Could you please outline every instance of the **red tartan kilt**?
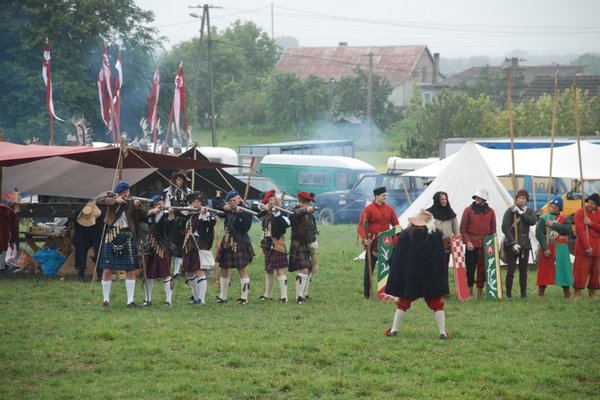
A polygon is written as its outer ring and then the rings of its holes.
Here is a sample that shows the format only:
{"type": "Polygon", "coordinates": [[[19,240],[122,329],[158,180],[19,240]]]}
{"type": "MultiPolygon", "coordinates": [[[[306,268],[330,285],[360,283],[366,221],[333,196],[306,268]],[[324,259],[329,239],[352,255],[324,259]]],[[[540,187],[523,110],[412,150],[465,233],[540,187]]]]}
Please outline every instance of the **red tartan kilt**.
{"type": "Polygon", "coordinates": [[[288,263],[287,254],[285,253],[274,250],[272,250],[265,254],[265,271],[275,270],[280,269],[288,268],[289,264],[288,263]]]}
{"type": "Polygon", "coordinates": [[[164,258],[161,259],[156,253],[152,253],[146,257],[146,275],[148,279],[164,278],[170,275],[170,271],[171,257],[167,250],[165,250],[164,258]]]}
{"type": "Polygon", "coordinates": [[[293,241],[290,246],[289,259],[289,271],[296,271],[304,269],[312,270],[311,254],[310,250],[306,244],[301,243],[293,241]]]}
{"type": "Polygon", "coordinates": [[[194,247],[192,250],[184,254],[183,257],[182,267],[185,273],[192,273],[200,269],[200,263],[198,251],[194,247]]]}
{"type": "Polygon", "coordinates": [[[225,249],[220,245],[217,253],[216,260],[221,268],[244,268],[252,262],[254,254],[251,244],[242,244],[238,243],[237,247],[237,251],[234,252],[232,249],[225,249]]]}

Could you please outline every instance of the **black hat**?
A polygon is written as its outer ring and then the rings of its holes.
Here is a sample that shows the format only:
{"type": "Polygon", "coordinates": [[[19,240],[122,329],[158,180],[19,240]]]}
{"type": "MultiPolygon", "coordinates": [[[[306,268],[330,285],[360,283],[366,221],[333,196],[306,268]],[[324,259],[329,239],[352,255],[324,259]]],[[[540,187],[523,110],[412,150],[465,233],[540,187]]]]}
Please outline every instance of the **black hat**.
{"type": "Polygon", "coordinates": [[[387,192],[385,191],[387,191],[385,186],[380,186],[382,187],[378,187],[373,190],[374,195],[377,196],[381,195],[382,194],[387,192]]]}
{"type": "Polygon", "coordinates": [[[206,202],[202,193],[200,192],[191,192],[193,193],[189,193],[186,197],[186,201],[189,203],[191,203],[195,200],[201,200],[203,204],[206,204],[206,202]]]}
{"type": "Polygon", "coordinates": [[[598,193],[594,193],[587,197],[586,202],[588,201],[592,201],[593,202],[598,206],[600,207],[600,196],[598,193]]]}

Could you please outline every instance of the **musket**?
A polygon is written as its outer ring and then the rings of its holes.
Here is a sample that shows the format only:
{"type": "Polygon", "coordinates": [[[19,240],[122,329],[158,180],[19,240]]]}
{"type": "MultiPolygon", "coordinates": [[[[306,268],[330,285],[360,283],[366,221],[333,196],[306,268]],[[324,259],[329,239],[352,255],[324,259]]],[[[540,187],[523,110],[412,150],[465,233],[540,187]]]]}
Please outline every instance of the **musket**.
{"type": "Polygon", "coordinates": [[[272,206],[273,209],[284,213],[289,215],[293,215],[294,213],[291,211],[287,209],[277,206],[272,206]]]}
{"type": "Polygon", "coordinates": [[[242,207],[234,206],[230,206],[231,210],[234,211],[238,209],[242,211],[243,212],[251,214],[254,216],[256,216],[258,213],[249,209],[242,207]]]}
{"type": "MultiPolygon", "coordinates": [[[[127,201],[133,201],[137,200],[141,202],[151,203],[155,202],[151,199],[141,197],[133,196],[128,196],[128,197],[124,199],[127,201]]],[[[120,196],[116,193],[111,192],[107,192],[107,197],[110,197],[115,198],[120,196]]]]}
{"type": "Polygon", "coordinates": [[[167,206],[165,210],[162,211],[166,212],[170,209],[177,211],[185,211],[194,213],[198,213],[202,211],[202,209],[204,209],[209,212],[220,215],[224,215],[224,212],[219,210],[214,209],[209,207],[201,206],[203,207],[189,207],[171,206],[173,207],[168,207],[167,206]]]}

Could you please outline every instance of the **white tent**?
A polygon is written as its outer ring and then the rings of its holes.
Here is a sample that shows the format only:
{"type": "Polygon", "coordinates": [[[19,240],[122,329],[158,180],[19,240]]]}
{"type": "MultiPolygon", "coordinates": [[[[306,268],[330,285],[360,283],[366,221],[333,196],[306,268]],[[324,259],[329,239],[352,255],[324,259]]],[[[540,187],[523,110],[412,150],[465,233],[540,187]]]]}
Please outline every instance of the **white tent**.
{"type": "MultiPolygon", "coordinates": [[[[503,185],[498,179],[493,169],[480,152],[479,146],[471,142],[467,142],[459,152],[448,158],[443,169],[420,196],[399,216],[401,226],[406,227],[408,223],[408,218],[417,214],[419,210],[429,208],[433,203],[433,195],[440,190],[447,193],[451,207],[456,212],[459,223],[464,209],[473,202],[472,196],[479,187],[486,187],[489,193],[488,203],[495,212],[498,237],[500,243],[504,236],[501,230],[502,217],[507,208],[514,204],[513,200],[503,185]]],[[[531,237],[534,250],[539,246],[535,239],[532,227],[532,233],[531,237]]]]}
{"type": "MultiPolygon", "coordinates": [[[[550,148],[539,148],[537,149],[523,149],[515,150],[515,175],[543,177],[548,176],[550,171],[550,148]]],[[[580,178],[578,148],[576,143],[554,148],[553,157],[552,176],[556,178],[580,178]]],[[[475,148],[487,162],[495,176],[505,176],[512,174],[512,160],[510,150],[500,149],[490,149],[468,141],[463,147],[468,145],[475,148]]],[[[600,179],[600,146],[586,141],[581,141],[582,170],[584,179],[600,179]]],[[[447,158],[423,168],[404,174],[406,176],[437,177],[460,153],[455,153],[447,158]]]]}

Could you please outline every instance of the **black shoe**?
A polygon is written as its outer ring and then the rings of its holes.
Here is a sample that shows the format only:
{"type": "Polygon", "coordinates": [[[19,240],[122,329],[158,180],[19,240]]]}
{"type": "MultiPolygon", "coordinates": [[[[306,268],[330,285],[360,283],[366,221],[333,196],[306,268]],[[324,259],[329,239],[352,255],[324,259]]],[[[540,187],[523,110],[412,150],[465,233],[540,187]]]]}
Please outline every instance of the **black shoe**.
{"type": "Polygon", "coordinates": [[[389,337],[396,337],[397,335],[397,331],[392,331],[392,328],[389,328],[384,331],[384,336],[389,337]]]}
{"type": "Polygon", "coordinates": [[[130,302],[132,303],[127,304],[127,308],[137,308],[140,306],[134,302],[130,302]]]}
{"type": "Polygon", "coordinates": [[[103,301],[102,306],[103,307],[108,307],[109,305],[109,301],[103,301]]]}
{"type": "Polygon", "coordinates": [[[296,299],[296,303],[299,304],[303,304],[305,302],[305,298],[304,298],[300,296],[299,295],[296,299]]]}
{"type": "Polygon", "coordinates": [[[305,295],[307,296],[304,296],[305,301],[311,300],[311,297],[309,295],[305,295]]]}
{"type": "Polygon", "coordinates": [[[248,304],[248,300],[247,299],[239,298],[235,301],[241,305],[246,305],[248,304]]]}
{"type": "Polygon", "coordinates": [[[452,337],[451,336],[447,331],[445,334],[440,334],[439,339],[444,340],[448,340],[452,337]]]}
{"type": "Polygon", "coordinates": [[[288,299],[286,298],[280,298],[279,301],[280,303],[284,304],[288,302],[288,299]]]}
{"type": "Polygon", "coordinates": [[[171,308],[172,306],[173,305],[169,302],[165,302],[165,308],[171,308]]]}
{"type": "Polygon", "coordinates": [[[142,303],[142,307],[151,306],[152,306],[152,302],[150,301],[146,301],[146,300],[142,303]]]}
{"type": "Polygon", "coordinates": [[[259,298],[260,301],[263,301],[272,300],[272,298],[269,298],[263,295],[262,294],[259,298]]]}
{"type": "Polygon", "coordinates": [[[216,303],[221,304],[225,304],[227,303],[227,299],[222,299],[219,297],[218,298],[217,296],[216,303]]]}

